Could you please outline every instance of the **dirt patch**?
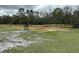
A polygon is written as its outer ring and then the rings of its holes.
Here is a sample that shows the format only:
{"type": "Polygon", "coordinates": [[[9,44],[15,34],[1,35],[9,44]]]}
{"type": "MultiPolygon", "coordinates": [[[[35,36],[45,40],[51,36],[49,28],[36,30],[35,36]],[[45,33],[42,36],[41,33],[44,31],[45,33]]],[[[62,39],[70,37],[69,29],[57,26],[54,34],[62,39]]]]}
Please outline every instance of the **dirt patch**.
{"type": "Polygon", "coordinates": [[[33,27],[35,26],[31,27],[30,25],[29,30],[32,31],[37,31],[42,32],[55,31],[71,31],[67,28],[63,28],[57,27],[44,27],[38,26],[40,27],[33,27]]]}

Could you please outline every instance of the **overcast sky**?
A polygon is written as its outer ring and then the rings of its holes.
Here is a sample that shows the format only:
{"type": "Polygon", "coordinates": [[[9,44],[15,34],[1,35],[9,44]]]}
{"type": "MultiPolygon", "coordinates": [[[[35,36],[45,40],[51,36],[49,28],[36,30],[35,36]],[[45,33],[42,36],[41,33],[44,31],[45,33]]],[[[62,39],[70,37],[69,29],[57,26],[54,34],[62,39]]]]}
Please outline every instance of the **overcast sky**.
{"type": "MultiPolygon", "coordinates": [[[[58,8],[63,8],[64,6],[65,5],[60,6],[62,5],[0,5],[0,15],[3,15],[8,13],[9,14],[16,14],[16,12],[17,12],[19,8],[32,9],[36,11],[48,11],[48,13],[51,9],[51,11],[55,8],[60,7],[58,8]]],[[[70,6],[74,9],[76,9],[76,6],[70,6]]]]}

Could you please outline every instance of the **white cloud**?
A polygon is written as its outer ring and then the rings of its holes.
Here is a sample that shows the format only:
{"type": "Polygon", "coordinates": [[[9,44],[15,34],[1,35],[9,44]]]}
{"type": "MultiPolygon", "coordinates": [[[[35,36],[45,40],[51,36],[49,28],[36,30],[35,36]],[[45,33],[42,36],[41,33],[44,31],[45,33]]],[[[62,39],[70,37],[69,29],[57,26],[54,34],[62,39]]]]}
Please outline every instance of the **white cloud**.
{"type": "Polygon", "coordinates": [[[9,14],[7,15],[12,15],[16,14],[17,10],[0,10],[0,15],[6,15],[9,14]]]}
{"type": "MultiPolygon", "coordinates": [[[[35,11],[50,12],[54,10],[54,8],[58,8],[56,7],[61,8],[62,8],[67,5],[0,5],[0,15],[4,15],[11,14],[9,15],[16,14],[16,12],[17,12],[19,8],[32,9],[35,11]]],[[[76,6],[72,5],[70,6],[74,9],[76,9],[76,6]]]]}

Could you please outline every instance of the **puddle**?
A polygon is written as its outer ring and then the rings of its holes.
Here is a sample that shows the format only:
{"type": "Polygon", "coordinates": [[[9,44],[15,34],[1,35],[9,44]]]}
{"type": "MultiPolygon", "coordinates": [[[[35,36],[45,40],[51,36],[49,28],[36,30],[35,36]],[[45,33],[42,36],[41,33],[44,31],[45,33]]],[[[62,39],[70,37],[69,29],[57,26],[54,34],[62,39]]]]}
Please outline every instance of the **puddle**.
{"type": "Polygon", "coordinates": [[[1,37],[0,39],[1,41],[1,38],[5,40],[1,42],[0,43],[0,52],[1,52],[9,48],[12,48],[18,46],[27,46],[31,44],[31,43],[35,43],[37,41],[27,41],[19,36],[20,34],[21,33],[26,32],[27,33],[29,31],[25,31],[21,30],[23,31],[19,31],[7,32],[0,32],[0,35],[2,35],[2,37],[0,36],[1,37]]]}

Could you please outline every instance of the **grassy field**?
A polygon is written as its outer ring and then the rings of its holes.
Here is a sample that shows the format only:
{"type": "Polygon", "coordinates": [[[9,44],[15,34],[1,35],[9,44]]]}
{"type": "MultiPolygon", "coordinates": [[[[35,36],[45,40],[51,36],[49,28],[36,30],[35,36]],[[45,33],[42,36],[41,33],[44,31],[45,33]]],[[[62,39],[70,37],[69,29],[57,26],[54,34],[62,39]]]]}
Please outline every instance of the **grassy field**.
{"type": "Polygon", "coordinates": [[[3,32],[14,31],[20,30],[24,28],[23,25],[14,25],[10,24],[12,25],[4,24],[0,24],[0,32],[3,32]]]}
{"type": "Polygon", "coordinates": [[[44,53],[42,52],[47,53],[45,52],[49,53],[56,52],[57,53],[62,52],[60,53],[64,52],[62,53],[66,52],[70,52],[68,53],[73,52],[79,52],[79,29],[71,29],[73,30],[66,32],[68,31],[58,31],[44,32],[36,32],[28,33],[24,33],[22,34],[24,35],[20,36],[26,40],[38,40],[37,43],[34,43],[26,47],[20,47],[20,46],[6,50],[5,52],[24,52],[37,53],[41,53],[39,52],[44,53]],[[39,40],[36,38],[41,38],[39,40]],[[37,35],[34,35],[35,34],[37,35]]]}
{"type": "MultiPolygon", "coordinates": [[[[31,31],[42,32],[55,31],[64,31],[68,29],[70,28],[67,28],[72,26],[66,25],[62,24],[64,25],[60,24],[54,24],[52,25],[29,25],[29,27],[26,27],[31,31]]],[[[0,31],[10,31],[23,30],[24,29],[24,25],[20,25],[16,24],[18,25],[6,24],[0,24],[0,31]]]]}
{"type": "MultiPolygon", "coordinates": [[[[24,46],[18,46],[11,48],[6,49],[8,50],[2,51],[5,52],[10,53],[8,52],[13,53],[18,53],[23,52],[21,53],[25,52],[24,53],[26,52],[31,53],[63,53],[70,52],[68,53],[75,52],[73,53],[78,52],[79,54],[79,29],[70,29],[66,28],[67,31],[62,31],[64,30],[60,31],[60,29],[64,29],[65,30],[64,28],[56,28],[58,29],[55,31],[49,31],[45,30],[47,31],[41,31],[44,29],[39,30],[38,28],[39,28],[37,25],[36,30],[37,31],[32,31],[32,27],[30,25],[31,30],[28,32],[19,33],[21,38],[22,38],[28,42],[29,41],[36,42],[31,44],[27,46],[22,47],[24,46]]],[[[2,24],[2,28],[0,25],[0,32],[4,32],[5,30],[5,32],[12,31],[10,32],[15,31],[22,29],[23,29],[23,26],[16,25],[18,26],[13,25],[9,26],[10,25],[5,25],[3,26],[2,24]]],[[[47,27],[45,29],[47,28],[48,29],[52,27],[47,27]]],[[[2,35],[4,34],[0,34],[0,36],[2,35]]],[[[44,27],[39,27],[42,28],[44,27]]],[[[54,30],[56,29],[54,26],[55,29],[54,30]]]]}

